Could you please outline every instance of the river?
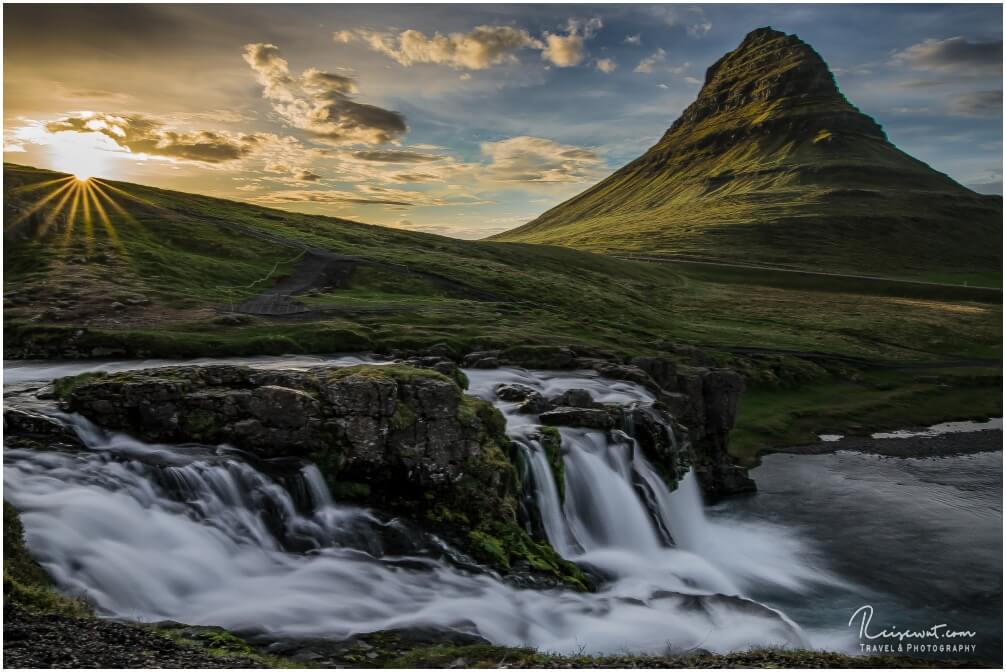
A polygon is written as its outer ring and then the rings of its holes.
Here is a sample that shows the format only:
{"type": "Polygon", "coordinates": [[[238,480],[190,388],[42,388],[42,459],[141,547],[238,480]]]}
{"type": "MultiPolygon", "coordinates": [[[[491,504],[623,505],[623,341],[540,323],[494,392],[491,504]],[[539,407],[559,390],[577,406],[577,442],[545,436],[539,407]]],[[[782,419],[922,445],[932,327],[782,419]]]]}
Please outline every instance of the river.
{"type": "MultiPolygon", "coordinates": [[[[770,455],[754,473],[760,493],[705,508],[691,474],[670,493],[627,435],[563,428],[566,500],[560,500],[547,463],[529,431],[533,417],[516,413],[514,405],[494,399],[499,382],[522,382],[550,395],[573,387],[588,389],[598,401],[651,403],[652,395],[637,385],[603,379],[586,372],[546,372],[503,369],[469,372],[471,393],[493,401],[507,417],[508,433],[523,446],[532,469],[534,493],[549,540],[561,554],[608,577],[596,593],[521,589],[491,573],[470,571],[444,543],[396,519],[333,501],[313,464],[280,474],[224,447],[152,445],[95,428],[81,417],[67,417],[89,449],[75,453],[4,450],[4,496],[21,510],[29,547],[65,592],[86,595],[105,615],[149,621],[166,619],[299,636],[343,636],[386,628],[431,625],[475,632],[494,642],[559,651],[663,653],[700,649],[726,651],[758,646],[793,646],[859,652],[860,637],[847,623],[855,608],[869,603],[875,610],[874,628],[945,623],[976,631],[974,658],[1001,658],[1002,452],[919,460],[842,453],[816,456],[770,455]]],[[[6,363],[5,392],[94,368],[117,370],[169,364],[168,362],[6,363]]],[[[362,358],[266,357],[226,361],[270,368],[357,364],[362,358]]]]}

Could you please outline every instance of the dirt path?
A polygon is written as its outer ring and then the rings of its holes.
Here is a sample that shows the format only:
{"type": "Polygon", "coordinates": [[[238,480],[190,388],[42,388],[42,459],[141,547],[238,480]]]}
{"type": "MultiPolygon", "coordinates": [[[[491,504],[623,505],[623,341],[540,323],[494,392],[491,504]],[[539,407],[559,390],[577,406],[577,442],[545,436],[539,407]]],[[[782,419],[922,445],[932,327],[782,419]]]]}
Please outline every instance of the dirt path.
{"type": "Polygon", "coordinates": [[[502,301],[497,295],[432,272],[416,270],[407,266],[349,256],[248,226],[221,219],[215,219],[218,225],[229,230],[294,249],[302,253],[299,263],[291,275],[281,279],[270,288],[238,304],[230,304],[225,308],[230,312],[272,317],[308,317],[319,314],[341,312],[393,313],[410,312],[417,309],[410,307],[377,305],[361,308],[336,305],[308,307],[295,297],[313,289],[344,286],[348,284],[355,269],[361,266],[373,267],[405,276],[420,277],[434,286],[472,299],[486,301],[502,301]]]}

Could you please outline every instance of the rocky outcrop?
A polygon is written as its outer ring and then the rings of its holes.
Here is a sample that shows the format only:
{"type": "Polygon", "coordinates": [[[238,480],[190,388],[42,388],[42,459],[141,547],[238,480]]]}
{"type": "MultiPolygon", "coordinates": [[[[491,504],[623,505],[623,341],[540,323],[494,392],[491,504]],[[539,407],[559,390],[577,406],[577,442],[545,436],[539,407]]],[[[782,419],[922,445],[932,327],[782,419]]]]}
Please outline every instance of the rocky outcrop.
{"type": "Polygon", "coordinates": [[[261,458],[302,458],[317,463],[338,500],[352,500],[419,519],[478,559],[503,571],[536,572],[581,588],[588,584],[581,570],[560,558],[544,540],[529,538],[519,521],[519,484],[502,415],[489,403],[464,395],[456,379],[437,371],[396,364],[269,371],[228,365],[170,367],[109,374],[87,374],[55,382],[55,390],[67,409],[82,414],[102,427],[125,431],[151,442],[227,443],[261,458]]]}
{"type": "MultiPolygon", "coordinates": [[[[644,449],[669,482],[673,482],[690,466],[694,469],[705,494],[709,499],[755,491],[755,483],[730,455],[728,449],[729,434],[736,422],[738,406],[744,387],[743,378],[731,369],[681,364],[670,358],[653,356],[637,357],[625,363],[593,356],[581,356],[573,349],[538,346],[519,350],[523,354],[533,352],[533,361],[540,362],[553,358],[567,368],[595,370],[604,377],[637,383],[651,391],[659,402],[657,408],[647,412],[640,408],[629,409],[596,403],[587,391],[574,389],[547,400],[531,388],[517,384],[500,385],[495,391],[501,399],[521,402],[520,412],[538,414],[543,425],[581,427],[604,430],[631,427],[644,449]],[[669,414],[677,424],[686,454],[673,445],[674,437],[662,437],[664,431],[656,427],[672,425],[669,414]],[[653,413],[663,413],[662,419],[653,418],[653,413]]],[[[502,362],[515,366],[513,351],[475,352],[465,358],[466,365],[497,366],[502,362]]],[[[698,353],[685,350],[682,355],[689,360],[707,361],[698,353]]]]}
{"type": "Polygon", "coordinates": [[[265,371],[237,366],[191,366],[82,377],[63,385],[63,397],[68,408],[105,427],[127,431],[149,441],[227,443],[262,457],[309,457],[322,453],[335,457],[340,474],[363,474],[369,479],[407,479],[423,486],[457,480],[466,461],[480,452],[486,440],[506,440],[492,435],[488,424],[496,423],[492,409],[464,397],[456,383],[442,374],[394,365],[381,367],[323,368],[306,371],[265,371]]]}
{"type": "Polygon", "coordinates": [[[80,449],[82,445],[74,431],[55,419],[28,409],[6,406],[3,413],[5,446],[20,448],[58,447],[62,449],[80,449]]]}

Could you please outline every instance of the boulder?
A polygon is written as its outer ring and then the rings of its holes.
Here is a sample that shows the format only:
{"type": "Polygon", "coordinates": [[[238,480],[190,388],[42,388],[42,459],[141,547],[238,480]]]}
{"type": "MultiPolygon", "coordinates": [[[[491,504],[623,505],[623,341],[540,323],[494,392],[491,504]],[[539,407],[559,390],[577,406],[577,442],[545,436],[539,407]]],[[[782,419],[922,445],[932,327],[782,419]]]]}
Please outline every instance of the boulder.
{"type": "Polygon", "coordinates": [[[13,407],[8,405],[3,412],[5,444],[12,447],[42,449],[53,447],[78,449],[84,446],[73,430],[56,419],[27,409],[13,407]]]}
{"type": "Polygon", "coordinates": [[[589,391],[577,388],[573,388],[565,391],[561,395],[549,400],[549,404],[554,408],[561,407],[593,408],[601,406],[593,398],[589,391]]]}
{"type": "Polygon", "coordinates": [[[539,420],[543,425],[580,427],[602,430],[609,430],[617,427],[621,412],[604,408],[590,408],[558,407],[540,414],[539,420]]]}
{"type": "Polygon", "coordinates": [[[536,390],[528,386],[517,383],[506,383],[496,386],[495,393],[499,399],[512,402],[522,402],[518,409],[520,413],[537,414],[550,409],[550,403],[536,390]]]}

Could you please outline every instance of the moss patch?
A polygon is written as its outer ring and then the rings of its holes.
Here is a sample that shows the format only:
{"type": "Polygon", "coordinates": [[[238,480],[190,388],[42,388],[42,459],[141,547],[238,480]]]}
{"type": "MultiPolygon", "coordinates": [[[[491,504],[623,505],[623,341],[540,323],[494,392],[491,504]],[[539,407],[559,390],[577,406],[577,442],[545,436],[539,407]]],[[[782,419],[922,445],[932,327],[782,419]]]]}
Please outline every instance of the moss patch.
{"type": "Polygon", "coordinates": [[[565,479],[564,462],[561,450],[561,434],[557,427],[543,426],[539,428],[541,446],[546,453],[553,477],[561,502],[565,502],[565,479]]]}
{"type": "Polygon", "coordinates": [[[4,500],[3,505],[4,528],[3,539],[4,557],[4,600],[32,612],[53,613],[73,617],[89,616],[93,613],[86,601],[66,597],[58,593],[54,588],[47,574],[29,553],[24,541],[24,531],[16,509],[4,500]]]}

